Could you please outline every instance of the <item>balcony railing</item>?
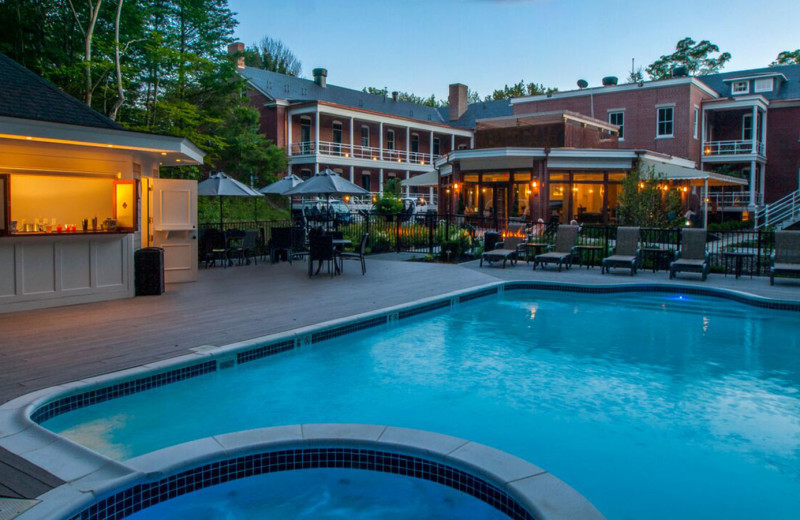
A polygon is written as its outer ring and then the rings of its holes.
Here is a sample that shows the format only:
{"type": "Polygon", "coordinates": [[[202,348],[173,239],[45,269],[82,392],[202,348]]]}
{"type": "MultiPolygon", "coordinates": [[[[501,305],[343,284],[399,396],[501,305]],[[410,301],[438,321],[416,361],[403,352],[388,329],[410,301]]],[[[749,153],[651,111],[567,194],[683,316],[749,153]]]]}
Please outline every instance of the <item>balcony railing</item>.
{"type": "Polygon", "coordinates": [[[703,155],[707,157],[729,155],[746,155],[754,153],[754,144],[756,153],[760,155],[765,155],[765,143],[760,141],[746,140],[727,140],[725,141],[712,141],[706,142],[703,148],[703,155]]]}
{"type": "Polygon", "coordinates": [[[320,154],[321,155],[348,158],[352,158],[413,164],[428,165],[441,156],[427,153],[415,152],[407,152],[405,150],[383,149],[383,157],[381,158],[381,148],[355,145],[351,147],[349,144],[324,141],[305,141],[291,144],[291,153],[295,156],[320,154]]]}
{"type": "MultiPolygon", "coordinates": [[[[708,194],[710,208],[747,208],[750,204],[750,191],[735,191],[733,192],[726,192],[722,193],[718,192],[712,192],[708,194]]],[[[763,198],[763,193],[755,193],[755,204],[758,205],[762,204],[763,198]]]]}

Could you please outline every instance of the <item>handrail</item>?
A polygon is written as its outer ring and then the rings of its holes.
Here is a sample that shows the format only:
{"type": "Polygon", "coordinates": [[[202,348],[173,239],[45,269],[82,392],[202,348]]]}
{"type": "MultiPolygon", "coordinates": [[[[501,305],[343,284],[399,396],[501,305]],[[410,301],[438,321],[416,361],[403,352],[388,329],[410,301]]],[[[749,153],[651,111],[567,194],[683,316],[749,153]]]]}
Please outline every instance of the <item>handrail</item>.
{"type": "Polygon", "coordinates": [[[778,200],[757,209],[754,213],[755,229],[762,229],[771,226],[781,229],[786,227],[796,222],[800,221],[800,188],[778,200]]]}
{"type": "Polygon", "coordinates": [[[703,156],[732,155],[744,155],[756,153],[759,155],[766,155],[766,146],[764,142],[750,139],[746,140],[734,140],[708,141],[703,144],[703,156]]]}
{"type": "Polygon", "coordinates": [[[410,163],[423,165],[430,164],[441,156],[435,154],[384,148],[381,155],[381,148],[333,142],[325,141],[304,141],[302,142],[291,143],[290,147],[292,155],[312,155],[316,154],[349,158],[365,159],[388,162],[410,163]]]}

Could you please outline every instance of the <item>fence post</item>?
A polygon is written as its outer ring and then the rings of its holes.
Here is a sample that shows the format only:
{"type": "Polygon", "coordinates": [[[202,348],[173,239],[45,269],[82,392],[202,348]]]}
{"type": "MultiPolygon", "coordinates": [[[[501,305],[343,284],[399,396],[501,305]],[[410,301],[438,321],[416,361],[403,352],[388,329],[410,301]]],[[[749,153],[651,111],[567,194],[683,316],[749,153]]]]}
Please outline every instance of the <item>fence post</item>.
{"type": "Polygon", "coordinates": [[[757,245],[756,260],[756,264],[757,276],[761,276],[761,260],[762,238],[762,233],[759,228],[757,231],[757,245]]]}
{"type": "Polygon", "coordinates": [[[400,254],[401,248],[401,221],[400,214],[396,214],[394,217],[396,220],[396,241],[395,252],[400,254]]]}
{"type": "Polygon", "coordinates": [[[446,221],[445,234],[442,245],[444,248],[444,243],[450,240],[450,214],[448,213],[446,217],[446,221]]]}
{"type": "Polygon", "coordinates": [[[426,221],[428,229],[428,244],[429,254],[432,256],[434,253],[434,226],[438,219],[438,213],[434,214],[428,213],[426,216],[426,221]]]}

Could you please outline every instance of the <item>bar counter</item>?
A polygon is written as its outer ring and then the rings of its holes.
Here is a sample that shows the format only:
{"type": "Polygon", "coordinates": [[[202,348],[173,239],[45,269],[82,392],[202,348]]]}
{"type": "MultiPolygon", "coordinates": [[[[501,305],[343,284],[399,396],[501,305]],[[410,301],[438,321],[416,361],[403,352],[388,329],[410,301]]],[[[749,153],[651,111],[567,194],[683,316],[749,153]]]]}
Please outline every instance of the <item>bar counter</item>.
{"type": "Polygon", "coordinates": [[[131,297],[134,293],[132,260],[135,234],[122,231],[81,231],[55,233],[37,232],[24,232],[0,237],[0,312],[7,312],[131,297]]]}

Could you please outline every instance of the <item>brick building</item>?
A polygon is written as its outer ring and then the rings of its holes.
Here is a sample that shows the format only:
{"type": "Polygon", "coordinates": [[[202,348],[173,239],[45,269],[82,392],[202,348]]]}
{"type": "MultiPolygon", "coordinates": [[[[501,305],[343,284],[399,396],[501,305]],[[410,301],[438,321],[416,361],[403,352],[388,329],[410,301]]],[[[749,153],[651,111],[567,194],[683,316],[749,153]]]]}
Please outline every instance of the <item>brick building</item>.
{"type": "MultiPolygon", "coordinates": [[[[644,162],[685,181],[698,194],[709,198],[713,209],[741,212],[758,208],[798,190],[800,177],[800,66],[786,66],[692,77],[678,74],[670,79],[619,85],[615,81],[605,81],[603,86],[500,101],[467,103],[467,85],[450,84],[448,106],[438,109],[397,100],[397,94],[377,96],[328,84],[326,69],[315,69],[312,81],[244,66],[240,57],[238,71],[250,87],[248,95],[260,112],[262,129],[268,137],[287,150],[291,172],[304,178],[323,168],[330,168],[372,192],[380,191],[387,178],[412,179],[416,177],[431,201],[437,194],[445,199],[444,209],[500,212],[501,216],[550,216],[557,207],[560,218],[580,217],[612,222],[619,177],[644,162]],[[595,202],[563,199],[565,190],[576,192],[591,194],[595,202]],[[455,193],[457,185],[479,194],[470,202],[465,192],[455,193]],[[483,183],[484,177],[511,184],[483,183]],[[523,178],[538,185],[523,187],[523,178]],[[550,183],[551,165],[557,169],[550,183]]],[[[241,55],[243,44],[233,44],[229,51],[241,55]]]]}

